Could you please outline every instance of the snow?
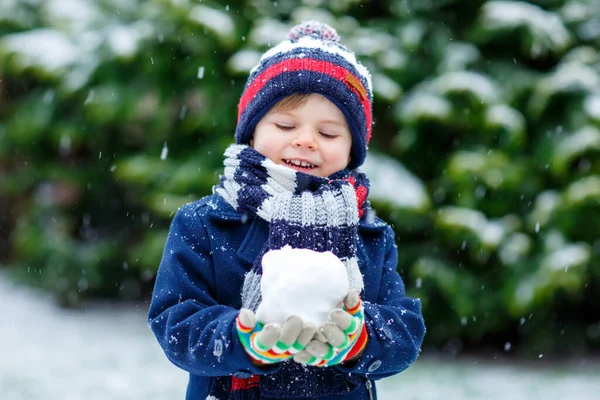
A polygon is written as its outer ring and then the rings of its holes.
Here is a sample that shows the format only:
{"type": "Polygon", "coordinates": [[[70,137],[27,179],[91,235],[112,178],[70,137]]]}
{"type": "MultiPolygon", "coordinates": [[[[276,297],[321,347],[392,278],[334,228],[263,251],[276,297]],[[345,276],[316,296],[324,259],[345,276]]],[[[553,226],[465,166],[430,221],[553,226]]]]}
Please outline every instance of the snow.
{"type": "Polygon", "coordinates": [[[290,28],[289,26],[281,22],[271,19],[264,19],[256,22],[249,36],[249,40],[254,44],[261,46],[266,46],[271,47],[280,41],[276,38],[285,39],[289,32],[290,28]]]}
{"type": "Polygon", "coordinates": [[[203,79],[205,71],[205,67],[204,66],[200,66],[198,69],[197,74],[197,78],[199,79],[203,79]]]}
{"type": "Polygon", "coordinates": [[[535,201],[534,209],[529,218],[529,225],[533,226],[534,224],[543,226],[546,225],[554,213],[560,206],[561,200],[560,195],[557,191],[551,190],[542,192],[538,195],[535,201]]]}
{"type": "MultiPolygon", "coordinates": [[[[2,359],[0,366],[0,386],[3,400],[79,400],[184,399],[188,374],[173,365],[167,360],[146,323],[147,303],[87,303],[82,309],[70,310],[55,307],[51,297],[37,291],[12,284],[0,272],[0,352],[2,359]]],[[[415,364],[401,374],[377,382],[379,400],[421,400],[425,399],[474,400],[484,398],[488,400],[529,400],[533,399],[560,400],[593,399],[600,391],[600,361],[582,358],[551,363],[546,356],[543,361],[512,363],[494,356],[476,359],[466,358],[439,358],[426,351],[415,364]]],[[[600,323],[593,328],[600,332],[600,323]]]]}
{"type": "Polygon", "coordinates": [[[50,0],[45,2],[43,11],[45,18],[49,21],[51,25],[57,27],[66,26],[73,33],[81,33],[89,30],[102,14],[102,12],[94,2],[89,0],[50,0]]]}
{"type": "Polygon", "coordinates": [[[347,46],[357,54],[367,57],[373,57],[378,53],[382,53],[395,46],[396,38],[386,33],[376,31],[372,29],[361,29],[352,36],[348,38],[347,46]]]}
{"type": "Polygon", "coordinates": [[[583,64],[579,61],[571,61],[559,66],[555,72],[540,79],[537,83],[530,101],[530,109],[535,115],[539,115],[546,109],[551,97],[561,92],[572,93],[578,91],[592,93],[596,93],[600,91],[600,77],[594,68],[583,64]]]}
{"type": "Polygon", "coordinates": [[[428,30],[428,28],[424,21],[415,19],[405,24],[401,29],[400,40],[403,46],[407,48],[412,49],[418,48],[422,45],[423,39],[428,30]]]}
{"type": "MultiPolygon", "coordinates": [[[[138,50],[140,41],[154,34],[154,28],[150,23],[143,21],[128,23],[120,23],[116,21],[116,16],[106,12],[93,0],[49,0],[40,5],[44,24],[48,27],[5,35],[0,41],[0,51],[14,56],[22,68],[34,67],[48,74],[61,79],[60,86],[70,91],[74,91],[84,86],[99,64],[99,54],[105,47],[117,57],[133,57],[138,50]]],[[[117,10],[137,6],[137,2],[120,0],[117,10]]],[[[9,10],[12,3],[8,3],[9,10]]],[[[0,14],[3,9],[0,5],[0,14]]]]}
{"type": "Polygon", "coordinates": [[[372,78],[375,96],[382,99],[382,101],[390,102],[391,103],[397,100],[402,94],[402,90],[400,86],[395,81],[383,74],[375,73],[372,78]]]}
{"type": "Polygon", "coordinates": [[[66,68],[75,62],[80,54],[77,47],[65,33],[51,29],[42,28],[30,30],[25,32],[6,35],[2,41],[9,51],[18,53],[21,62],[24,67],[39,66],[43,66],[48,70],[52,71],[61,70],[66,68]]]}
{"type": "Polygon", "coordinates": [[[552,83],[553,85],[548,89],[555,91],[563,90],[564,91],[575,89],[588,90],[591,92],[597,92],[600,88],[600,77],[592,67],[575,62],[571,62],[563,65],[553,74],[543,79],[538,83],[538,87],[544,84],[552,83]]]}
{"type": "Polygon", "coordinates": [[[577,243],[575,244],[564,244],[546,256],[540,261],[539,268],[531,275],[527,278],[519,281],[516,288],[514,297],[513,312],[524,312],[531,309],[532,303],[546,296],[550,287],[561,287],[571,291],[581,290],[584,283],[584,276],[591,257],[591,252],[589,246],[583,243],[577,243]],[[518,309],[514,309],[515,305],[518,309]]]}
{"type": "Polygon", "coordinates": [[[584,102],[584,108],[587,114],[596,121],[600,122],[600,95],[596,94],[595,95],[591,95],[586,98],[584,102]]]}
{"type": "Polygon", "coordinates": [[[345,266],[339,258],[329,251],[321,253],[307,249],[293,249],[289,245],[277,250],[271,250],[264,255],[262,261],[263,274],[261,281],[262,302],[256,312],[257,319],[264,323],[276,323],[283,324],[290,315],[298,315],[306,322],[319,326],[327,321],[329,312],[340,305],[349,290],[349,282],[345,266]]]}
{"type": "Polygon", "coordinates": [[[260,61],[261,53],[257,51],[248,49],[244,49],[237,52],[228,60],[227,65],[228,69],[232,72],[236,74],[245,74],[249,73],[252,68],[260,61]]]}
{"type": "Polygon", "coordinates": [[[593,13],[591,9],[591,4],[589,5],[574,1],[569,1],[561,8],[560,12],[563,20],[568,23],[572,23],[584,20],[587,20],[593,17],[593,13]]]}
{"type": "Polygon", "coordinates": [[[21,3],[25,3],[33,7],[37,5],[41,0],[3,0],[0,4],[0,22],[9,22],[16,25],[24,27],[33,25],[33,20],[32,16],[28,15],[23,11],[23,7],[18,4],[21,3]]]}
{"type": "Polygon", "coordinates": [[[447,120],[450,116],[452,112],[452,106],[448,100],[440,96],[420,91],[416,91],[410,95],[402,106],[401,113],[402,120],[408,123],[415,122],[420,120],[433,118],[439,120],[447,120]]]}
{"type": "Polygon", "coordinates": [[[381,53],[377,56],[378,64],[382,67],[389,70],[401,70],[405,68],[408,63],[408,57],[403,53],[393,48],[391,48],[386,51],[381,53]]]}
{"type": "Polygon", "coordinates": [[[437,77],[430,84],[432,90],[436,93],[444,95],[454,92],[470,92],[477,96],[481,102],[488,104],[498,102],[500,95],[500,90],[498,86],[487,77],[479,73],[468,71],[451,71],[437,77]]]}
{"type": "Polygon", "coordinates": [[[71,38],[65,33],[57,30],[42,28],[20,33],[5,35],[0,42],[0,48],[4,51],[15,54],[16,58],[23,68],[33,67],[41,69],[46,73],[58,76],[64,73],[62,83],[68,90],[75,90],[84,85],[98,64],[98,57],[93,53],[104,39],[95,32],[85,32],[77,37],[77,42],[71,38]]]}
{"type": "Polygon", "coordinates": [[[554,251],[546,256],[541,262],[541,268],[547,272],[563,272],[567,267],[571,268],[576,267],[585,269],[585,267],[590,260],[591,254],[589,247],[586,244],[581,243],[577,244],[566,245],[559,249],[554,251]]]}
{"type": "Polygon", "coordinates": [[[524,136],[526,122],[524,117],[519,111],[504,104],[495,104],[488,109],[486,115],[487,123],[493,126],[503,126],[508,128],[511,134],[518,136],[520,138],[524,136]]]}
{"type": "Polygon", "coordinates": [[[437,216],[439,227],[444,227],[449,230],[465,229],[476,236],[478,240],[483,245],[489,248],[497,248],[505,237],[510,233],[514,232],[518,227],[518,219],[510,215],[498,220],[488,220],[482,212],[466,208],[454,206],[447,206],[439,209],[437,216]]]}
{"type": "Polygon", "coordinates": [[[582,205],[589,200],[592,204],[596,204],[600,199],[600,177],[592,175],[570,184],[565,193],[564,198],[569,206],[582,205]]]}
{"type": "Polygon", "coordinates": [[[482,6],[482,18],[481,25],[487,29],[491,30],[502,29],[514,29],[523,26],[527,27],[531,35],[532,41],[530,51],[530,56],[535,57],[539,56],[549,51],[555,51],[565,49],[568,45],[571,39],[568,31],[562,23],[560,18],[556,13],[545,11],[541,8],[535,5],[523,2],[509,1],[489,1],[482,6]]]}
{"type": "Polygon", "coordinates": [[[444,59],[441,65],[442,69],[446,71],[467,69],[467,66],[479,60],[481,56],[478,48],[470,43],[460,42],[454,42],[447,44],[444,53],[444,59]]]}
{"type": "Polygon", "coordinates": [[[430,207],[431,203],[424,185],[420,180],[409,172],[401,163],[390,157],[376,152],[370,151],[367,156],[365,161],[361,169],[369,176],[370,182],[370,197],[374,199],[388,203],[395,207],[420,211],[425,211],[430,207]],[[394,191],[389,189],[394,187],[394,191]]]}
{"type": "Polygon", "coordinates": [[[0,352],[2,359],[0,366],[0,386],[3,400],[42,399],[70,400],[83,399],[154,399],[175,398],[184,399],[186,375],[170,365],[161,351],[146,324],[147,304],[94,304],[78,310],[68,310],[57,308],[50,296],[39,292],[16,287],[9,283],[0,275],[0,352]]]}
{"type": "Polygon", "coordinates": [[[233,20],[228,13],[200,4],[193,7],[190,12],[190,18],[195,21],[207,27],[219,36],[219,37],[228,41],[235,36],[235,26],[233,20]]]}
{"type": "Polygon", "coordinates": [[[133,57],[137,52],[140,41],[150,36],[155,30],[148,24],[144,22],[139,22],[131,25],[112,25],[105,28],[103,33],[106,35],[106,39],[113,53],[121,57],[133,57]]]}
{"type": "Polygon", "coordinates": [[[598,128],[588,125],[587,125],[572,134],[564,137],[556,146],[553,162],[553,170],[562,173],[567,172],[571,162],[576,158],[590,150],[595,151],[600,151],[600,131],[598,128]]]}
{"type": "Polygon", "coordinates": [[[586,42],[592,42],[598,39],[600,35],[600,19],[596,17],[586,21],[582,23],[579,27],[577,31],[579,38],[586,42]]]}
{"type": "Polygon", "coordinates": [[[490,189],[496,189],[501,187],[506,184],[505,179],[507,175],[504,171],[510,167],[511,163],[506,154],[500,151],[489,151],[485,153],[478,151],[458,151],[452,156],[448,166],[448,173],[457,179],[464,179],[465,174],[471,174],[482,180],[490,189]]]}

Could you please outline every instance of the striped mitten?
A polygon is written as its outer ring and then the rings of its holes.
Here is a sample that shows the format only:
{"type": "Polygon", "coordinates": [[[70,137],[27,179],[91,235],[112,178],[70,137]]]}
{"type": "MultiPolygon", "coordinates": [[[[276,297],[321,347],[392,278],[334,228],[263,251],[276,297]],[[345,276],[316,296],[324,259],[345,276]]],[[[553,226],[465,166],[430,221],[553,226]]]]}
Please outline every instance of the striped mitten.
{"type": "Polygon", "coordinates": [[[241,309],[236,321],[236,326],[239,338],[246,352],[256,364],[268,364],[286,360],[290,358],[295,354],[303,350],[313,337],[316,330],[314,326],[308,325],[304,326],[300,317],[296,316],[290,316],[282,326],[273,323],[265,325],[257,321],[254,313],[248,309],[241,309]]]}
{"type": "Polygon", "coordinates": [[[364,309],[362,301],[356,291],[351,291],[345,299],[342,308],[335,309],[330,314],[330,321],[323,325],[309,344],[304,349],[293,356],[295,361],[305,365],[322,366],[332,366],[355,358],[366,346],[368,335],[364,321],[364,309]]]}

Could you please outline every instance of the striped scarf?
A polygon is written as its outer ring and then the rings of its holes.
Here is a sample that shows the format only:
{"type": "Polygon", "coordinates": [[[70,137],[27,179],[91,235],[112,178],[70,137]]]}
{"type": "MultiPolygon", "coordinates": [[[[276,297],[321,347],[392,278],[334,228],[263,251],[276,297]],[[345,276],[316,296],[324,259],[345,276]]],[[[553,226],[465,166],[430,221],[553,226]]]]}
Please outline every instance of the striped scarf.
{"type": "MultiPolygon", "coordinates": [[[[242,306],[255,311],[261,301],[260,282],[262,274],[261,257],[268,251],[289,245],[293,248],[305,248],[321,252],[330,251],[340,258],[346,267],[350,288],[361,291],[364,285],[356,254],[359,219],[370,210],[367,198],[369,183],[365,174],[356,170],[344,170],[326,178],[309,175],[275,163],[247,145],[229,145],[225,152],[224,171],[220,184],[213,189],[242,215],[259,217],[269,223],[269,237],[256,259],[251,270],[246,274],[242,291],[242,306]]],[[[292,362],[285,362],[281,370],[263,377],[254,376],[248,379],[233,378],[221,383],[222,388],[213,394],[214,398],[247,399],[260,398],[261,391],[268,391],[267,397],[317,397],[327,394],[346,393],[354,386],[348,383],[348,375],[338,376],[339,372],[331,368],[307,368],[292,362]],[[281,381],[288,375],[299,383],[281,393],[281,381]]]]}

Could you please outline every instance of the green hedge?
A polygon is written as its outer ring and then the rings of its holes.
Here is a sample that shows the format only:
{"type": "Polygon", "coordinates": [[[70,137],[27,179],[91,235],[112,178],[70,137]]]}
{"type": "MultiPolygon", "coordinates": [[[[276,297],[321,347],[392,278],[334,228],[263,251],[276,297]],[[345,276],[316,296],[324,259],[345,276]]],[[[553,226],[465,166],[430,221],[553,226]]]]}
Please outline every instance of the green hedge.
{"type": "Polygon", "coordinates": [[[426,344],[452,352],[483,347],[533,354],[552,352],[578,353],[600,348],[600,109],[600,8],[595,0],[517,2],[509,1],[352,1],[237,1],[226,6],[217,1],[167,0],[38,1],[3,1],[0,8],[0,258],[18,277],[52,291],[62,305],[75,306],[86,295],[144,299],[150,291],[171,218],[177,207],[209,193],[219,176],[224,148],[233,140],[237,102],[249,70],[264,50],[283,39],[293,24],[310,17],[331,23],[372,72],[376,99],[374,136],[365,169],[373,179],[372,198],[380,214],[396,229],[400,260],[399,267],[411,295],[422,298],[428,329],[426,344]]]}

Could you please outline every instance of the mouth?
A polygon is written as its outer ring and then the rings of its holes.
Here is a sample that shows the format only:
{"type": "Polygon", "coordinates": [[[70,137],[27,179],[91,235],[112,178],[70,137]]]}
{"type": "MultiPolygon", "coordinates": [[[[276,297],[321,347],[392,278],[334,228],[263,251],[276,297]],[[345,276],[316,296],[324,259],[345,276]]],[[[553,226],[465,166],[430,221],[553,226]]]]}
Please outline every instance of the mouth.
{"type": "Polygon", "coordinates": [[[318,167],[315,165],[306,161],[302,160],[294,159],[283,159],[282,161],[288,166],[301,171],[308,171],[318,167]]]}

